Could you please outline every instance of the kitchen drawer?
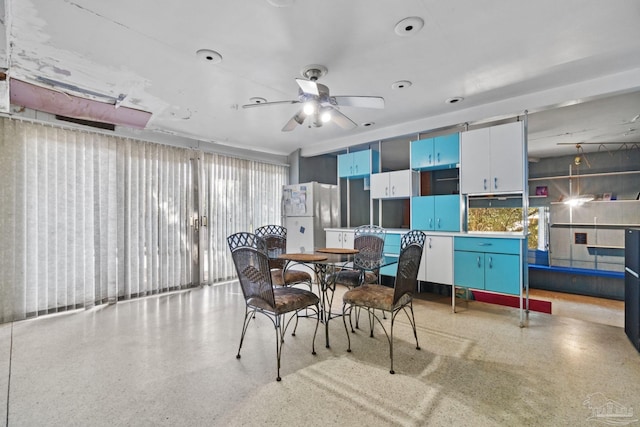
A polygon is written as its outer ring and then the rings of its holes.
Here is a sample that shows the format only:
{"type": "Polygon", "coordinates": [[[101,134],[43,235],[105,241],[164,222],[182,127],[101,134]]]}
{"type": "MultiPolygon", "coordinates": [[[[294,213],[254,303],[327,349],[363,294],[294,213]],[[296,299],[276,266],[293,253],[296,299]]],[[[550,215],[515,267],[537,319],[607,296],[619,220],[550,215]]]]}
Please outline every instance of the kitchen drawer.
{"type": "Polygon", "coordinates": [[[454,240],[454,250],[497,253],[512,254],[520,255],[521,239],[497,238],[469,237],[456,237],[454,240]]]}

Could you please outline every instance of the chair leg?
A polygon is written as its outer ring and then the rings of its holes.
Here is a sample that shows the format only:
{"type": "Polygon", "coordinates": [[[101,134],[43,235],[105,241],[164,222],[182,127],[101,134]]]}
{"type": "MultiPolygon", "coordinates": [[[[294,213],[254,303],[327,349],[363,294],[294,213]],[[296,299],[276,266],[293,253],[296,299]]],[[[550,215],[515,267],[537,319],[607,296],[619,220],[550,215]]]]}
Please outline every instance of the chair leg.
{"type": "Polygon", "coordinates": [[[299,316],[299,312],[297,311],[296,310],[295,317],[295,323],[294,328],[291,335],[294,337],[297,329],[299,316]]]}
{"type": "Polygon", "coordinates": [[[282,327],[281,323],[282,319],[282,315],[276,315],[274,322],[276,333],[276,341],[277,363],[277,376],[276,380],[281,381],[280,372],[280,368],[281,362],[280,364],[282,348],[284,340],[282,327]]]}
{"type": "Polygon", "coordinates": [[[374,320],[375,316],[375,310],[367,309],[368,316],[369,320],[370,328],[370,337],[371,337],[375,336],[373,334],[375,324],[374,320]]]}
{"type": "MultiPolygon", "coordinates": [[[[350,341],[350,335],[347,328],[346,322],[347,304],[343,302],[343,307],[342,314],[343,322],[348,340],[348,347],[347,352],[351,352],[350,341]]],[[[350,324],[351,322],[351,311],[352,313],[353,306],[350,305],[348,309],[350,324]]],[[[353,327],[351,324],[352,328],[352,333],[356,331],[353,331],[353,327]]]]}
{"type": "Polygon", "coordinates": [[[249,324],[253,317],[254,319],[256,310],[249,311],[248,307],[246,307],[245,310],[245,317],[243,323],[243,327],[242,329],[240,342],[236,358],[239,359],[241,358],[240,352],[246,332],[249,324]]]}
{"type": "Polygon", "coordinates": [[[390,361],[391,365],[390,370],[390,374],[395,374],[395,372],[393,366],[393,333],[395,317],[395,313],[392,313],[391,316],[390,337],[389,341],[390,351],[390,361]]]}
{"type": "Polygon", "coordinates": [[[413,308],[412,306],[412,302],[410,302],[409,307],[411,314],[410,318],[408,312],[407,315],[412,326],[415,340],[416,340],[416,349],[420,351],[420,346],[419,346],[417,334],[416,325],[413,308]]]}
{"type": "Polygon", "coordinates": [[[315,305],[317,315],[316,316],[316,323],[312,344],[312,355],[316,355],[315,346],[315,341],[319,324],[320,320],[320,310],[319,303],[315,305]]]}

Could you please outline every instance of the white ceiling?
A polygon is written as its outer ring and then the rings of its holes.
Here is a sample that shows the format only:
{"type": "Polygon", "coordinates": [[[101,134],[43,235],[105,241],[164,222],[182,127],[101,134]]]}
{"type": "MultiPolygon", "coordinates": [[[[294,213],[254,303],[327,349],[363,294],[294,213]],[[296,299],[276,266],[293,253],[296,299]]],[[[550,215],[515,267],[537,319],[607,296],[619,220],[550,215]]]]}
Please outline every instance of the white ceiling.
{"type": "MultiPolygon", "coordinates": [[[[153,113],[146,129],[285,156],[301,147],[303,155],[314,155],[376,140],[458,125],[517,116],[529,111],[529,156],[542,157],[575,153],[575,143],[617,142],[631,144],[640,143],[640,119],[631,120],[640,113],[640,0],[539,0],[535,1],[471,0],[448,1],[426,0],[319,0],[193,0],[171,1],[143,0],[6,0],[9,77],[108,102],[125,97],[121,105],[153,113]],[[301,125],[291,132],[281,132],[283,125],[299,110],[299,105],[277,105],[243,109],[253,96],[275,101],[296,99],[301,69],[310,64],[324,64],[329,72],[318,81],[328,86],[332,95],[361,95],[385,97],[384,110],[344,107],[340,110],[358,124],[374,122],[373,126],[345,130],[331,123],[318,128],[301,125]],[[394,29],[406,17],[420,17],[425,27],[401,37],[394,29]],[[213,49],[223,57],[217,65],[195,53],[202,49],[213,49]],[[392,89],[394,81],[411,80],[411,87],[392,89]],[[447,105],[446,98],[461,96],[464,101],[447,105]]],[[[596,150],[598,145],[586,145],[585,150],[596,150]]]]}

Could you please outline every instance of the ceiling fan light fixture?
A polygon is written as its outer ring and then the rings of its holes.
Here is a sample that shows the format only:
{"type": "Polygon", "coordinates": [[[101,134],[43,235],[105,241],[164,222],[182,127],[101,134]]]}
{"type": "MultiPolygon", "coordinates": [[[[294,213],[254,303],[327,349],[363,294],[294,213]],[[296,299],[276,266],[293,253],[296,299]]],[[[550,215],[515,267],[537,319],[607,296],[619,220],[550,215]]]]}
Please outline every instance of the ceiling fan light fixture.
{"type": "Polygon", "coordinates": [[[300,113],[296,114],[293,118],[299,125],[302,125],[305,119],[305,117],[301,111],[300,113]]]}
{"type": "Polygon", "coordinates": [[[301,71],[301,76],[312,81],[315,81],[324,76],[328,73],[328,69],[324,66],[319,64],[312,64],[304,67],[301,71]]]}
{"type": "Polygon", "coordinates": [[[330,121],[332,117],[331,110],[330,108],[326,109],[321,110],[320,114],[320,118],[323,123],[326,123],[330,121]]]}
{"type": "Polygon", "coordinates": [[[316,111],[316,102],[312,101],[309,101],[304,103],[303,110],[304,114],[308,116],[313,115],[316,111]]]}

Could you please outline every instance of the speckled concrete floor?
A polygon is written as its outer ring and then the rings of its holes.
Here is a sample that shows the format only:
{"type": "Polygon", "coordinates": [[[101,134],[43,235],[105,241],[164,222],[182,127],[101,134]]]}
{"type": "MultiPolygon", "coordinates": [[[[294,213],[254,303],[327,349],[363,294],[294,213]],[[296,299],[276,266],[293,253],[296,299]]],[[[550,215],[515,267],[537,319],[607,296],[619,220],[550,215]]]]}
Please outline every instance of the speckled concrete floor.
{"type": "Polygon", "coordinates": [[[296,337],[287,336],[282,357],[282,382],[275,382],[275,335],[271,322],[259,316],[250,326],[240,360],[235,358],[244,308],[240,290],[236,282],[41,318],[0,325],[0,422],[10,426],[126,426],[297,425],[519,425],[592,425],[598,421],[622,421],[640,425],[640,354],[630,344],[622,328],[559,316],[530,312],[525,329],[519,327],[519,310],[473,302],[459,304],[457,314],[451,314],[449,298],[423,296],[414,303],[421,350],[417,352],[406,318],[400,317],[395,329],[396,375],[389,375],[388,345],[380,329],[372,340],[364,330],[352,335],[352,353],[346,353],[346,336],[340,319],[330,322],[331,348],[326,349],[320,332],[316,342],[317,355],[310,354],[314,321],[301,319],[296,337]]]}

